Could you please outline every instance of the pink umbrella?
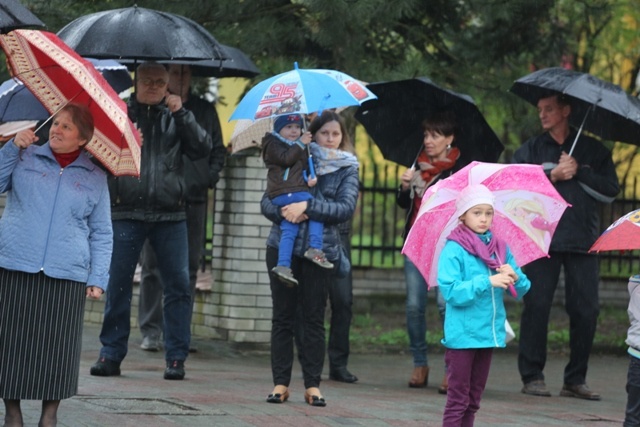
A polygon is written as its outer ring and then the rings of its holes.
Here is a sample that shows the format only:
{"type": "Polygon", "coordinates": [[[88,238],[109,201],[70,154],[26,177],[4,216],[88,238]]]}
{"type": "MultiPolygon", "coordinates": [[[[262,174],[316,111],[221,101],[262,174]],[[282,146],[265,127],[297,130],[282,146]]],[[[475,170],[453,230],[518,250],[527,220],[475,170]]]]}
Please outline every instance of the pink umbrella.
{"type": "Polygon", "coordinates": [[[475,161],[448,178],[440,181],[426,191],[417,218],[408,235],[402,251],[419,269],[429,286],[437,286],[437,265],[439,257],[449,235],[459,222],[455,214],[455,201],[461,190],[470,184],[484,184],[495,196],[495,213],[492,227],[492,231],[507,242],[519,267],[536,259],[547,256],[551,238],[564,211],[569,205],[558,193],[545,175],[541,165],[484,163],[475,161]]]}

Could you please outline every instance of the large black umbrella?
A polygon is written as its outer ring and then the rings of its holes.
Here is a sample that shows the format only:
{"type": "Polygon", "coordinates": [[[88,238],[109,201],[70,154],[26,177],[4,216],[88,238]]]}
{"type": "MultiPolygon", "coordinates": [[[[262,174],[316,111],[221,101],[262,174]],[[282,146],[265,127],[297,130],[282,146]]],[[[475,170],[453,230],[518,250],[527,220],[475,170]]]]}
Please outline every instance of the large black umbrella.
{"type": "Polygon", "coordinates": [[[379,148],[386,159],[408,167],[412,166],[422,148],[423,138],[422,121],[434,113],[443,110],[451,110],[455,115],[457,120],[454,144],[461,150],[461,158],[467,161],[476,160],[484,162],[496,162],[504,147],[482,115],[471,97],[442,88],[426,77],[370,84],[366,85],[379,99],[365,102],[355,113],[356,119],[363,124],[367,132],[379,148]]]}
{"type": "Polygon", "coordinates": [[[589,74],[579,72],[558,67],[540,69],[515,81],[509,90],[535,106],[540,98],[544,98],[557,94],[562,94],[568,97],[571,105],[571,114],[568,121],[574,126],[586,130],[604,139],[624,142],[640,145],[640,100],[627,94],[620,86],[599,79],[589,74]]]}
{"type": "Polygon", "coordinates": [[[43,27],[46,25],[17,0],[2,0],[0,3],[0,33],[4,34],[16,29],[36,26],[43,27]]]}
{"type": "Polygon", "coordinates": [[[98,12],[80,17],[68,24],[58,32],[58,36],[67,44],[82,56],[106,59],[165,60],[179,59],[188,60],[206,60],[226,59],[228,55],[214,37],[203,27],[191,20],[179,15],[134,6],[132,7],[98,12]]]}
{"type": "MultiPolygon", "coordinates": [[[[159,61],[158,62],[165,63],[189,65],[193,76],[200,77],[214,77],[218,78],[237,77],[251,78],[260,74],[260,71],[247,55],[239,49],[221,44],[225,52],[228,54],[229,58],[221,60],[181,60],[159,61]]],[[[128,59],[121,59],[120,62],[133,70],[134,66],[134,60],[128,59]]]]}

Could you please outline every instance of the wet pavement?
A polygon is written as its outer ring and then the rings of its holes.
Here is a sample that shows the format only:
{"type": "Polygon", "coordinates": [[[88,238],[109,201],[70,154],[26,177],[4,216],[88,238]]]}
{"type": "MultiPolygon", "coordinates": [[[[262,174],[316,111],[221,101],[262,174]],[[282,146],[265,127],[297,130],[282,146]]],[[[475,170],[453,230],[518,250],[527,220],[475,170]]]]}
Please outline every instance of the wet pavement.
{"type": "MultiPolygon", "coordinates": [[[[410,357],[405,355],[352,354],[349,369],[361,379],[355,384],[346,384],[328,380],[326,368],[321,389],[327,401],[326,408],[311,407],[303,401],[304,389],[299,366],[295,363],[290,400],[282,404],[267,404],[264,399],[272,389],[268,352],[237,353],[227,342],[193,340],[199,351],[191,355],[186,363],[187,375],[185,381],[168,381],[163,379],[164,360],[162,352],[152,353],[139,350],[140,337],[138,331],[133,332],[129,354],[122,364],[122,376],[105,378],[89,376],[90,365],[96,360],[100,346],[98,339],[99,325],[87,323],[84,330],[79,395],[61,402],[58,426],[241,426],[439,426],[446,397],[436,392],[443,372],[443,354],[430,354],[431,373],[430,384],[426,389],[409,389],[407,384],[412,368],[410,357]]],[[[475,426],[617,426],[622,424],[626,399],[625,387],[627,360],[624,356],[592,356],[588,380],[590,388],[603,394],[603,401],[595,402],[557,396],[562,384],[562,371],[567,357],[551,353],[546,371],[547,383],[554,397],[533,397],[522,394],[516,366],[516,354],[509,350],[496,350],[490,376],[475,426]]],[[[23,405],[26,426],[36,426],[39,415],[39,402],[25,401],[23,405]]]]}

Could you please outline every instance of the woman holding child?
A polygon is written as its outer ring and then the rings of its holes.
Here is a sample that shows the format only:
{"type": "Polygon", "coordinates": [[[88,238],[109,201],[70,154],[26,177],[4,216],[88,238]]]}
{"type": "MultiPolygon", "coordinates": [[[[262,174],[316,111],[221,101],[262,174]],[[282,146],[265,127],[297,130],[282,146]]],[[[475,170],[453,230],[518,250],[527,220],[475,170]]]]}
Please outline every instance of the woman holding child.
{"type": "Polygon", "coordinates": [[[340,257],[340,237],[337,225],[350,219],[354,215],[358,194],[358,162],[353,153],[353,146],[347,134],[343,120],[337,113],[326,111],[312,121],[309,129],[315,142],[310,144],[318,184],[308,190],[314,195],[311,199],[287,205],[281,208],[272,203],[266,193],[261,202],[261,209],[264,216],[273,222],[267,245],[266,263],[268,271],[272,270],[278,262],[278,247],[280,239],[280,223],[284,220],[301,225],[294,243],[291,269],[300,286],[288,287],[275,275],[269,275],[273,308],[271,342],[271,362],[274,388],[266,401],[272,403],[284,403],[289,397],[289,388],[294,357],[294,331],[298,304],[302,307],[304,336],[301,346],[305,355],[302,368],[305,390],[304,397],[306,402],[313,406],[326,406],[319,388],[325,353],[325,339],[324,318],[328,287],[335,274],[332,270],[323,268],[303,256],[308,246],[308,218],[324,223],[323,240],[323,250],[328,261],[336,263],[340,257]]]}

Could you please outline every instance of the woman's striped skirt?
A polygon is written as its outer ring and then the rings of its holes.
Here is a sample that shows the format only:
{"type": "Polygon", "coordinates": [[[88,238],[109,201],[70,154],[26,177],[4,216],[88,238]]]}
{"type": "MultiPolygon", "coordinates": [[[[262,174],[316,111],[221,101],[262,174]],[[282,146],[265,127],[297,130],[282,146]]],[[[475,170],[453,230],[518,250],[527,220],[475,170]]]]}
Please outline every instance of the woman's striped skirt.
{"type": "Polygon", "coordinates": [[[34,274],[0,269],[0,397],[6,399],[61,400],[77,394],[80,362],[86,287],[84,283],[51,278],[42,273],[34,274]]]}

